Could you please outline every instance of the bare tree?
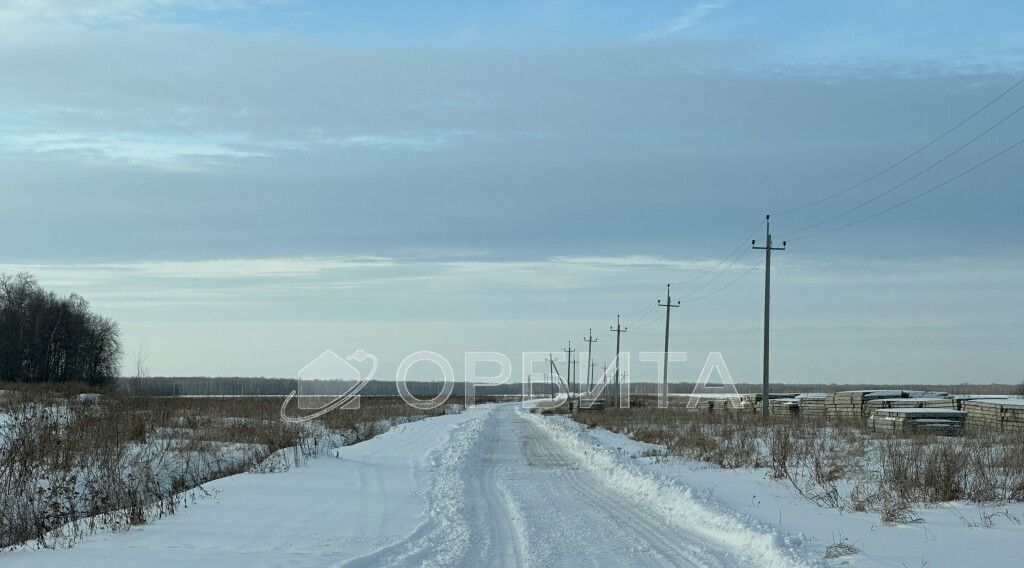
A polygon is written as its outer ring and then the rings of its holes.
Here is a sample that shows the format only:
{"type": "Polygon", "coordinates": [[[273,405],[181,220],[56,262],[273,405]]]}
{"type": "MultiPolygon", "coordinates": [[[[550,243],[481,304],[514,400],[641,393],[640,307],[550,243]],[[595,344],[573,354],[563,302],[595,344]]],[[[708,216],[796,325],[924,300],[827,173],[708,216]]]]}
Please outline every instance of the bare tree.
{"type": "Polygon", "coordinates": [[[0,377],[19,382],[52,382],[83,381],[93,384],[104,384],[117,377],[121,350],[118,328],[116,323],[90,311],[87,301],[76,295],[62,297],[44,290],[30,274],[22,273],[14,276],[0,274],[0,377]]]}
{"type": "Polygon", "coordinates": [[[140,343],[137,351],[136,352],[134,364],[135,367],[134,378],[141,379],[149,376],[147,364],[148,356],[145,339],[143,339],[140,343]]]}

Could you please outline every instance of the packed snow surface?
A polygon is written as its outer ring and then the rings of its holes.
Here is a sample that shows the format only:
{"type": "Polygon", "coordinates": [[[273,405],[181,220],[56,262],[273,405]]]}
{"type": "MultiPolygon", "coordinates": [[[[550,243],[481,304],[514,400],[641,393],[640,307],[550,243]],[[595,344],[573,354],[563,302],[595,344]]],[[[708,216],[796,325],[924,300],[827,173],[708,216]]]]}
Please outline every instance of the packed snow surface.
{"type": "Polygon", "coordinates": [[[1011,507],[987,529],[967,526],[978,514],[962,503],[921,512],[922,522],[905,526],[885,526],[871,513],[847,513],[815,506],[758,470],[723,470],[697,462],[665,456],[663,449],[597,428],[589,430],[563,416],[543,416],[509,404],[475,406],[465,412],[399,425],[382,435],[281,473],[241,474],[205,484],[200,492],[210,493],[181,512],[127,532],[100,532],[69,549],[43,550],[24,548],[0,553],[1,566],[299,566],[915,566],[1012,566],[1024,551],[1024,532],[1012,519],[1022,515],[1021,507],[1011,507]],[[839,558],[825,559],[827,546],[847,542],[856,550],[839,558]]]}

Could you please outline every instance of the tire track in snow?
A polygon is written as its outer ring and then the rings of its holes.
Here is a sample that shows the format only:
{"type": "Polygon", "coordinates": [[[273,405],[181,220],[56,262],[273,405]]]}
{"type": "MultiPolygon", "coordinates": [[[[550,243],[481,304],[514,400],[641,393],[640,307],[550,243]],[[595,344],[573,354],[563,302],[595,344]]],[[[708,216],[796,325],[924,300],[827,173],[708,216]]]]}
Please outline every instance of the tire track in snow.
{"type": "Polygon", "coordinates": [[[476,408],[468,411],[480,414],[452,431],[446,443],[432,455],[429,467],[419,473],[428,502],[427,517],[408,538],[375,552],[342,563],[347,567],[396,566],[422,566],[426,567],[463,565],[470,548],[470,533],[469,524],[462,511],[463,505],[461,497],[466,489],[461,473],[469,451],[473,447],[483,428],[490,409],[476,408]]]}
{"type": "Polygon", "coordinates": [[[508,425],[501,417],[501,412],[491,412],[483,433],[470,454],[464,471],[466,492],[463,498],[466,514],[472,521],[472,546],[467,565],[478,566],[501,566],[516,567],[529,565],[529,548],[524,535],[525,522],[513,499],[504,478],[518,461],[515,455],[509,455],[505,450],[509,436],[508,425]]]}
{"type": "Polygon", "coordinates": [[[696,545],[694,551],[708,551],[713,558],[721,553],[728,566],[787,567],[824,565],[820,558],[802,550],[800,539],[787,536],[768,525],[717,505],[699,500],[688,489],[673,482],[666,482],[638,469],[635,464],[622,462],[595,442],[588,440],[586,434],[573,423],[561,424],[540,416],[520,412],[521,416],[546,433],[548,439],[554,441],[561,450],[573,455],[612,492],[621,495],[636,507],[660,518],[696,545]]]}
{"type": "Polygon", "coordinates": [[[578,458],[556,444],[552,435],[522,417],[516,416],[534,444],[526,446],[529,461],[555,467],[565,484],[565,488],[578,498],[577,505],[585,505],[599,510],[607,517],[614,520],[639,537],[642,544],[647,546],[654,555],[650,560],[650,564],[668,566],[682,566],[721,567],[739,565],[738,561],[726,552],[718,551],[699,537],[676,530],[649,514],[644,514],[633,504],[600,483],[596,477],[581,470],[578,466],[578,458]]]}
{"type": "Polygon", "coordinates": [[[692,503],[674,487],[664,487],[614,465],[598,448],[581,449],[572,434],[538,416],[525,415],[511,405],[487,405],[466,411],[478,414],[451,432],[446,442],[434,452],[419,475],[428,506],[425,521],[403,541],[347,563],[351,566],[693,566],[712,567],[791,565],[773,553],[748,550],[744,546],[769,544],[767,537],[740,523],[721,527],[739,533],[722,535],[698,524],[702,521],[720,521],[715,515],[692,503]],[[668,507],[650,500],[651,495],[672,502],[668,507]]]}

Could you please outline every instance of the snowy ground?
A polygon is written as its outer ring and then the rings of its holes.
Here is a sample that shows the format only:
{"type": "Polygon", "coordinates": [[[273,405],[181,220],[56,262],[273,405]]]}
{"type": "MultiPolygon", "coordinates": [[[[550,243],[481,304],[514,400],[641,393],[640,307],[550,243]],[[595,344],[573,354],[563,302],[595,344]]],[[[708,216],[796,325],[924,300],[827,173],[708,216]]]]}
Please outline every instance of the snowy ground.
{"type": "Polygon", "coordinates": [[[649,475],[660,481],[686,490],[708,510],[721,510],[803,540],[803,548],[822,558],[829,545],[845,543],[859,549],[858,554],[828,560],[828,565],[867,567],[952,567],[983,566],[987,568],[1024,566],[1024,504],[982,506],[966,503],[948,503],[934,506],[918,505],[913,509],[919,521],[895,526],[882,524],[877,513],[856,513],[817,506],[801,496],[786,483],[771,479],[765,469],[724,469],[702,462],[664,455],[662,447],[644,443],[601,428],[587,429],[563,415],[546,417],[550,428],[559,430],[561,440],[569,440],[582,452],[602,456],[612,455],[615,466],[649,475]]]}
{"type": "MultiPolygon", "coordinates": [[[[323,457],[281,473],[234,475],[204,485],[211,494],[179,513],[125,533],[98,533],[70,549],[0,551],[0,565],[7,566],[325,566],[779,566],[824,565],[882,566],[1013,566],[1024,551],[1024,531],[1007,516],[992,528],[968,528],[960,517],[946,509],[919,511],[925,522],[901,527],[882,526],[875,515],[845,515],[807,503],[783,485],[753,470],[725,471],[674,458],[648,457],[658,449],[600,429],[585,430],[569,419],[525,413],[513,404],[475,406],[465,412],[401,425],[369,441],[335,450],[335,457],[323,457]],[[826,546],[847,539],[863,553],[826,561],[823,557],[826,546]]],[[[1024,516],[1019,507],[1009,512],[1024,516]]]]}

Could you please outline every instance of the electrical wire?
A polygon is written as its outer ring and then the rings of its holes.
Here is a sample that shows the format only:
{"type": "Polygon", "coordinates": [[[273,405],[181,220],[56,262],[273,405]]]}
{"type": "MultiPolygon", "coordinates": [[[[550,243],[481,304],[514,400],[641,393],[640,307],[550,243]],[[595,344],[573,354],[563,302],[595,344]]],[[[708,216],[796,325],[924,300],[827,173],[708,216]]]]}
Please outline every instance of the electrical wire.
{"type": "Polygon", "coordinates": [[[877,212],[857,219],[848,223],[819,232],[791,239],[793,241],[798,241],[818,237],[852,226],[879,216],[911,202],[953,182],[967,174],[985,165],[1010,151],[1024,143],[1023,137],[1012,144],[1006,147],[982,161],[959,173],[927,189],[877,212]]]}
{"type": "Polygon", "coordinates": [[[787,240],[797,241],[802,239],[790,237],[820,226],[845,216],[870,204],[900,188],[947,160],[959,152],[1011,118],[1024,109],[1024,104],[1022,104],[984,131],[975,136],[955,149],[899,183],[855,206],[847,209],[826,219],[789,232],[785,236],[787,240]]]}
{"type": "Polygon", "coordinates": [[[851,186],[822,198],[800,206],[776,213],[778,215],[783,215],[803,210],[820,204],[845,194],[880,177],[911,159],[958,129],[997,102],[1019,86],[1024,83],[1024,76],[1022,78],[981,107],[938,136],[932,139],[924,145],[899,160],[851,186]]]}
{"type": "MultiPolygon", "coordinates": [[[[702,270],[699,274],[689,279],[671,283],[678,286],[698,281],[720,268],[728,262],[729,264],[705,284],[693,290],[685,291],[681,297],[686,297],[703,289],[715,281],[739,259],[746,254],[747,244],[754,235],[764,226],[766,221],[762,219],[752,230],[744,241],[713,266],[702,270]],[[738,253],[742,253],[737,258],[732,257],[738,253]]],[[[627,325],[632,326],[641,325],[646,317],[657,305],[658,301],[654,301],[645,308],[629,314],[620,315],[625,319],[634,318],[627,325]]]]}
{"type": "MultiPolygon", "coordinates": [[[[630,324],[629,326],[631,329],[635,329],[645,327],[653,321],[657,321],[659,318],[659,312],[652,310],[648,316],[630,324]]],[[[657,302],[654,307],[658,307],[657,302]]]]}
{"type": "Polygon", "coordinates": [[[688,303],[698,301],[710,297],[719,293],[730,287],[734,284],[741,280],[754,270],[759,267],[765,262],[763,258],[756,263],[752,265],[734,279],[730,281],[723,286],[704,295],[689,299],[679,300],[683,303],[688,303]]]}
{"type": "Polygon", "coordinates": [[[626,323],[629,326],[633,326],[640,322],[642,322],[647,319],[657,306],[657,301],[654,301],[644,312],[642,315],[626,323]]]}
{"type": "MultiPolygon", "coordinates": [[[[786,234],[787,240],[798,241],[817,237],[846,228],[877,217],[922,197],[972,172],[1024,143],[1023,138],[965,170],[927,189],[877,212],[827,230],[793,238],[789,236],[804,232],[843,217],[868,205],[902,187],[952,157],[1014,116],[1023,109],[1022,104],[991,126],[954,150],[897,184],[859,204],[822,221],[798,229],[786,234]]],[[[829,201],[877,179],[913,158],[960,128],[1024,83],[1024,76],[1004,91],[939,135],[890,165],[846,188],[806,204],[776,213],[783,215],[803,210],[829,201]]],[[[702,295],[693,296],[716,281],[749,252],[746,243],[764,225],[763,220],[742,243],[714,266],[701,272],[692,278],[678,283],[683,284],[699,281],[712,272],[717,272],[712,278],[697,288],[687,291],[677,299],[682,303],[691,303],[711,297],[731,287],[764,263],[762,259],[722,286],[702,295]]],[[[626,317],[631,317],[640,314],[629,327],[636,329],[644,328],[658,321],[658,316],[651,316],[658,303],[654,303],[626,317]]]]}
{"type": "Polygon", "coordinates": [[[743,240],[740,244],[714,266],[704,269],[698,274],[690,279],[677,282],[671,282],[677,285],[684,285],[687,283],[698,280],[712,271],[716,270],[728,261],[734,255],[742,249],[746,249],[746,243],[750,242],[751,237],[755,235],[765,225],[765,221],[761,221],[743,240]]]}
{"type": "Polygon", "coordinates": [[[642,318],[648,313],[655,307],[656,307],[657,301],[652,301],[649,306],[643,309],[637,311],[630,314],[620,314],[620,317],[627,318],[631,318],[640,314],[638,319],[642,318]]]}
{"type": "Polygon", "coordinates": [[[634,331],[638,329],[642,329],[660,321],[661,321],[660,317],[656,317],[644,323],[630,326],[630,331],[634,331]]]}
{"type": "Polygon", "coordinates": [[[704,283],[704,284],[682,295],[677,297],[677,299],[682,300],[691,297],[716,281],[723,275],[737,262],[752,250],[748,246],[743,248],[738,255],[737,255],[723,268],[712,278],[704,283]]]}

